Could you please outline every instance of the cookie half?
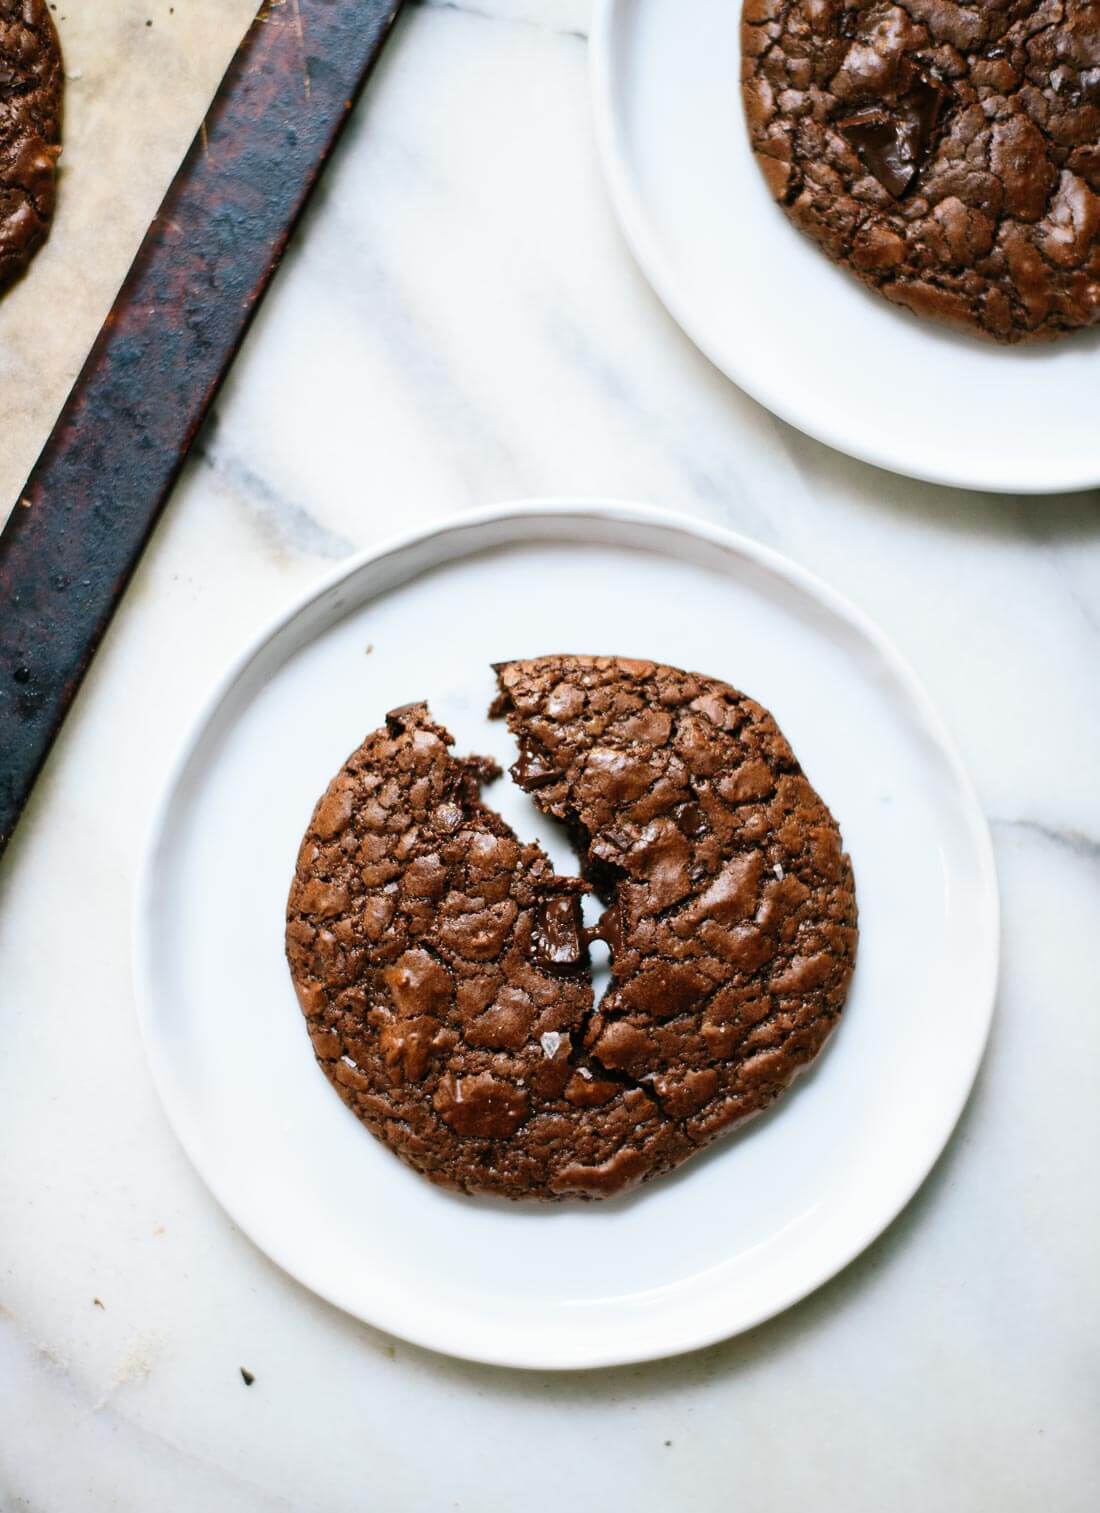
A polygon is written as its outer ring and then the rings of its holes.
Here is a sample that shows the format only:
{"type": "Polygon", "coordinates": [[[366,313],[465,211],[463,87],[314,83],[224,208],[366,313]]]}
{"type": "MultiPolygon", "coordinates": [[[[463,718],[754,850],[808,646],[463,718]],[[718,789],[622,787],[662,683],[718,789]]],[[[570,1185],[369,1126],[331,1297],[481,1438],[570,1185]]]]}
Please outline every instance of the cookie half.
{"type": "Polygon", "coordinates": [[[742,16],[742,90],[753,150],[773,194],[793,223],[865,284],[912,311],[1001,342],[1055,337],[1100,321],[1100,14],[1093,0],[1020,0],[966,7],[943,0],[744,0],[742,16]]]}
{"type": "Polygon", "coordinates": [[[497,670],[502,693],[496,706],[520,741],[520,756],[511,773],[541,809],[569,826],[587,876],[608,906],[598,929],[610,946],[611,984],[586,1029],[585,1048],[599,1065],[646,1088],[695,1149],[771,1102],[816,1055],[837,1021],[847,993],[857,941],[854,882],[837,824],[804,775],[774,720],[760,705],[718,680],[656,664],[609,657],[556,656],[505,664],[497,670]]]}

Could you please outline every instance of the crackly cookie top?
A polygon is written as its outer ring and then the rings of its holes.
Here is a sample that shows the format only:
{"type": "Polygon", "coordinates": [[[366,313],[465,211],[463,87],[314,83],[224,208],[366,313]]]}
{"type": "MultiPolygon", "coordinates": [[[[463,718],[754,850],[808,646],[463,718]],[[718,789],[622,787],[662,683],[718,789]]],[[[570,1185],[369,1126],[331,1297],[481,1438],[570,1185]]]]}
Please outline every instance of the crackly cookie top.
{"type": "Polygon", "coordinates": [[[966,7],[947,0],[743,0],[743,95],[752,144],[769,186],[792,221],[865,282],[908,309],[1002,341],[1054,336],[1100,321],[1100,4],[1095,0],[991,0],[966,7]]]}
{"type": "Polygon", "coordinates": [[[539,846],[523,844],[478,795],[491,766],[451,756],[449,736],[420,704],[396,712],[352,756],[319,803],[302,846],[288,906],[287,956],[318,1059],[341,1095],[372,1130],[416,1169],[449,1186],[516,1197],[603,1197],[671,1168],[734,1123],[766,1106],[819,1050],[844,1005],[857,940],[851,870],[835,824],[766,711],[720,682],[653,665],[610,658],[551,657],[501,666],[497,704],[521,743],[513,775],[543,810],[565,822],[580,850],[589,881],[557,876],[539,846]],[[597,1009],[589,979],[589,945],[597,937],[610,948],[612,981],[597,1009]],[[584,929],[579,898],[592,885],[608,904],[598,926],[584,929]]]}
{"type": "Polygon", "coordinates": [[[319,803],[302,846],[288,907],[286,951],[318,1060],[343,1098],[374,1133],[414,1167],[443,1185],[515,1196],[559,1194],[625,1184],[672,1154],[684,1143],[667,1130],[652,1099],[625,1082],[604,1076],[584,1053],[582,1041],[593,1000],[579,911],[580,879],[559,877],[538,845],[520,843],[505,822],[481,803],[477,785],[496,771],[492,764],[454,759],[449,735],[419,704],[396,712],[356,750],[319,803]]]}
{"type": "Polygon", "coordinates": [[[57,34],[45,0],[0,0],[0,289],[23,270],[49,230],[55,203],[55,164],[59,152],[62,70],[57,34]]]}

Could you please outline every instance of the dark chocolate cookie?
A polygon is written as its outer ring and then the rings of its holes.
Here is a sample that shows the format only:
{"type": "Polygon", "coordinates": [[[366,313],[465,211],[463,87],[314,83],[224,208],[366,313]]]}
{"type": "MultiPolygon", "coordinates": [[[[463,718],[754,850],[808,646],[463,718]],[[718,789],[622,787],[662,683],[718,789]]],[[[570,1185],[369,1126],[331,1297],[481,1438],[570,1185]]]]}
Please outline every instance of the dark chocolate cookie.
{"type": "Polygon", "coordinates": [[[742,19],[742,89],[752,144],[767,183],[790,219],[865,283],[910,310],[1003,342],[1052,337],[1100,321],[1100,5],[1094,0],[993,0],[965,7],[947,0],[744,0],[742,19]]]}
{"type": "Polygon", "coordinates": [[[21,273],[46,237],[53,216],[55,199],[55,165],[59,154],[62,87],[62,68],[58,37],[45,0],[0,0],[0,289],[21,273]]]}
{"type": "Polygon", "coordinates": [[[731,1125],[766,1106],[817,1053],[841,1012],[857,943],[853,884],[836,826],[765,710],[721,683],[654,665],[609,658],[551,657],[501,666],[498,704],[521,743],[513,774],[545,811],[566,822],[582,853],[588,881],[557,876],[540,847],[524,844],[478,797],[492,764],[452,757],[449,737],[419,704],[397,712],[353,754],[317,807],[301,849],[288,907],[287,956],[318,1059],[341,1095],[368,1127],[416,1169],[449,1186],[516,1197],[604,1197],[677,1165],[731,1125]],[[588,945],[597,936],[609,944],[613,981],[597,1010],[590,983],[588,945]],[[579,897],[592,886],[608,905],[595,931],[583,928],[579,897]]]}

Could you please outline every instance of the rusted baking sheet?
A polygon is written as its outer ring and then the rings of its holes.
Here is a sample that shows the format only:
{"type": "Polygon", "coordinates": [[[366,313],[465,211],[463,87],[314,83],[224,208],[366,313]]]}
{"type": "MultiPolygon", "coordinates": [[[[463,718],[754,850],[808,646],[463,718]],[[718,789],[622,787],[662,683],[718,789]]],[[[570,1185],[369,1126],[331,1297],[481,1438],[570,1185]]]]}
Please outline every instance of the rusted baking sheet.
{"type": "Polygon", "coordinates": [[[270,0],[262,6],[231,63],[217,96],[145,239],[64,409],[0,537],[0,853],[7,844],[39,771],[180,471],[200,424],[237,351],[333,146],[404,0],[270,0]]]}

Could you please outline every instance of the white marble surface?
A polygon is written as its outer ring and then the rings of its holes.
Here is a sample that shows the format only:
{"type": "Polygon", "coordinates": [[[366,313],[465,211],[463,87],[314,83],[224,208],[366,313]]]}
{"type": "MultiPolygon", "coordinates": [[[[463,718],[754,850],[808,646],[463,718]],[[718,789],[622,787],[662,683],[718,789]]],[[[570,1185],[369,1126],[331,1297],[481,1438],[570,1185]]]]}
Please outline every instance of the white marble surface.
{"type": "Polygon", "coordinates": [[[0,1499],[4,1513],[123,1509],[468,1511],[866,1509],[1077,1513],[1095,1506],[1100,1415],[1097,1179],[1100,1047],[1100,497],[1025,500],[968,495],[905,482],[841,458],[778,424],[709,369],[666,317],[633,268],[604,202],[588,116],[583,0],[475,0],[416,6],[405,19],[273,294],[96,665],[0,872],[0,1499]],[[1004,898],[1004,970],[993,1040],[973,1098],[947,1154],[908,1211],[864,1258],[802,1306],[747,1336],[683,1360],[582,1376],[553,1377],[466,1366],[411,1348],[351,1322],[290,1283],[237,1233],[189,1169],[156,1103],[138,1039],[129,976],[129,908],[143,836],[164,767],[218,670],[269,615],[340,556],[405,526],[504,498],[576,492],[648,499],[746,531],[821,572],[880,621],[914,662],[955,731],[993,823],[1004,898]]]}

